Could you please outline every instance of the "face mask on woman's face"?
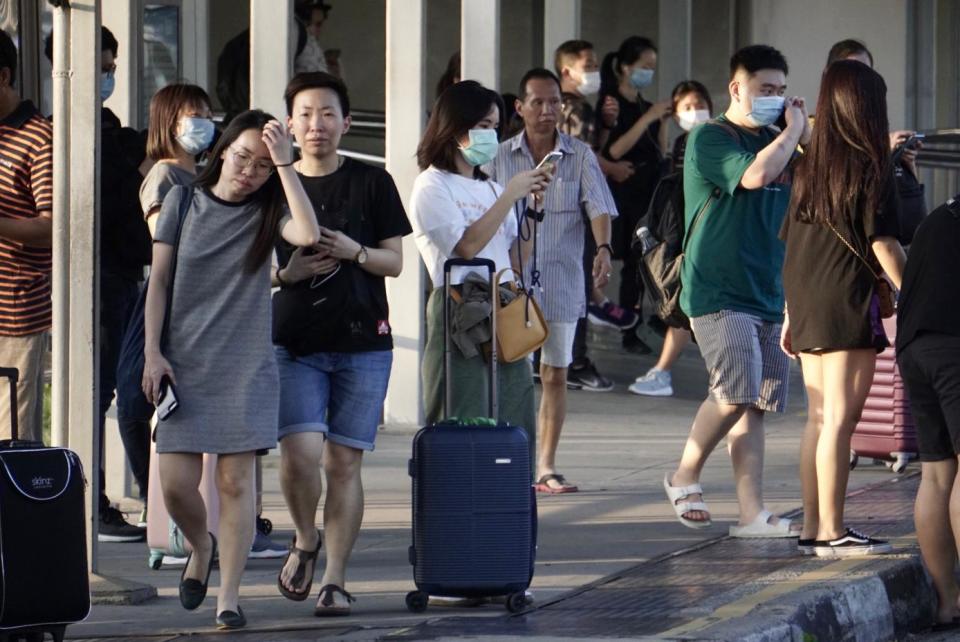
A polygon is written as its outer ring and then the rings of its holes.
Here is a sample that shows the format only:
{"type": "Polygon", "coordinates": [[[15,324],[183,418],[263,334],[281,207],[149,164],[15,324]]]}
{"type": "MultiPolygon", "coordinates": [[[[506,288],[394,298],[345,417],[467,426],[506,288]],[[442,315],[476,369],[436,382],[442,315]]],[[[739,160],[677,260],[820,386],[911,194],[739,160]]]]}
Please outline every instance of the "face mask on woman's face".
{"type": "Polygon", "coordinates": [[[756,96],[751,98],[751,109],[746,115],[747,120],[755,127],[765,127],[774,124],[784,110],[784,97],[780,96],[756,96]]]}
{"type": "Polygon", "coordinates": [[[652,84],[654,76],[654,70],[645,68],[633,68],[630,74],[630,82],[633,87],[639,90],[644,88],[652,84]]]}
{"type": "Polygon", "coordinates": [[[175,137],[178,143],[189,155],[196,155],[208,149],[213,139],[215,127],[211,119],[207,118],[189,117],[180,118],[179,127],[180,133],[175,137]]]}
{"type": "Polygon", "coordinates": [[[475,167],[483,165],[492,161],[496,156],[499,143],[496,130],[492,129],[471,129],[468,133],[470,143],[467,147],[460,146],[459,150],[466,162],[475,167]]]}
{"type": "Polygon", "coordinates": [[[692,110],[682,111],[677,113],[677,121],[680,127],[685,131],[689,131],[696,125],[707,121],[710,117],[710,112],[707,110],[696,109],[698,110],[692,110]]]}

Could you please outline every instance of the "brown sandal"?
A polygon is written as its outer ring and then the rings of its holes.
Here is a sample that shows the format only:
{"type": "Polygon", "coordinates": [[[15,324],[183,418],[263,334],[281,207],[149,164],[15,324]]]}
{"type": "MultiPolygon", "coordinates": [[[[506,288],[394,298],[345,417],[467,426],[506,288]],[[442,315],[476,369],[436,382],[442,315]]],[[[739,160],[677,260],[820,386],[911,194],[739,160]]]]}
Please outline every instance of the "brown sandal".
{"type": "Polygon", "coordinates": [[[314,615],[318,617],[337,616],[342,616],[349,615],[351,611],[349,604],[357,601],[352,595],[340,587],[334,584],[328,584],[320,589],[318,602],[315,608],[314,615]],[[334,596],[334,592],[339,593],[346,598],[348,606],[339,606],[335,603],[334,596]]]}
{"type": "Polygon", "coordinates": [[[316,549],[312,551],[306,551],[296,547],[296,535],[292,540],[278,576],[277,585],[280,592],[284,597],[293,601],[303,601],[310,595],[313,579],[312,571],[308,583],[300,591],[287,589],[283,584],[281,575],[292,554],[298,557],[298,566],[291,580],[291,585],[298,586],[304,581],[306,574],[306,567],[308,563],[313,562],[312,570],[315,571],[315,562],[322,545],[321,532],[317,530],[318,540],[316,549]]]}

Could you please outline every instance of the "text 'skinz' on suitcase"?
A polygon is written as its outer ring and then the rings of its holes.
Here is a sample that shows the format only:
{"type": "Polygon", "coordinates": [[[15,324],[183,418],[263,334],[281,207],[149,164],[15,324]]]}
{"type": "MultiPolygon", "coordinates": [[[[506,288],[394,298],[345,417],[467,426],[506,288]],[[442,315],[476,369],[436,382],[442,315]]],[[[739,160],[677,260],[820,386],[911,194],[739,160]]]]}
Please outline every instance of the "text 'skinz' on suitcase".
{"type": "MultiPolygon", "coordinates": [[[[523,428],[496,422],[497,360],[495,341],[491,341],[490,374],[490,422],[467,423],[445,420],[421,429],[414,438],[409,473],[412,479],[413,543],[409,550],[417,590],[407,594],[406,605],[413,612],[425,611],[430,596],[473,598],[501,596],[510,612],[522,610],[529,604],[525,593],[533,577],[536,543],[536,508],[527,435],[523,428]]],[[[446,383],[445,408],[451,408],[449,317],[450,268],[454,266],[473,266],[487,268],[491,277],[491,292],[496,292],[493,262],[485,259],[472,260],[452,259],[444,265],[444,376],[446,383]]],[[[497,336],[493,327],[490,336],[497,336]]]]}
{"type": "Polygon", "coordinates": [[[0,376],[10,379],[12,439],[0,441],[0,641],[11,637],[51,633],[55,640],[62,640],[66,625],[85,619],[90,611],[90,599],[87,560],[84,500],[85,482],[79,456],[65,448],[47,448],[40,442],[18,440],[16,388],[18,373],[14,368],[0,368],[0,376]]]}

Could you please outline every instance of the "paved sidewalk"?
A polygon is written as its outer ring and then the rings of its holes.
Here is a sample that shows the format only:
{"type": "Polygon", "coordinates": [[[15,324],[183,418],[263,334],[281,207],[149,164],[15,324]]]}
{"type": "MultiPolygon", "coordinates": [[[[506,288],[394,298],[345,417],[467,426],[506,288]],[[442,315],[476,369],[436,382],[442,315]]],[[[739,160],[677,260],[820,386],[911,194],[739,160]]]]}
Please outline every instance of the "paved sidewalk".
{"type": "MultiPolygon", "coordinates": [[[[734,541],[723,538],[737,513],[728,455],[720,448],[708,464],[702,480],[716,523],[709,529],[694,532],[677,523],[663,493],[660,481],[678,457],[692,418],[705,392],[706,374],[695,346],[682,355],[674,374],[675,398],[642,398],[626,393],[626,386],[653,363],[653,357],[622,357],[616,349],[617,335],[597,335],[607,348],[593,351],[603,373],[615,380],[618,389],[610,393],[573,392],[558,461],[561,471],[582,489],[579,493],[539,498],[540,528],[533,611],[509,618],[502,606],[488,605],[470,609],[436,607],[418,615],[405,610],[403,595],[414,588],[406,551],[410,543],[410,481],[405,472],[413,429],[389,426],[379,434],[376,451],[365,456],[364,472],[367,506],[363,529],[351,563],[348,589],[358,598],[352,617],[331,621],[312,617],[314,598],[297,604],[281,598],[275,587],[280,560],[251,560],[240,600],[251,626],[230,636],[235,640],[373,639],[394,636],[400,639],[517,637],[581,639],[669,634],[693,638],[765,602],[759,599],[786,586],[790,592],[821,580],[830,563],[795,556],[789,542],[734,541]],[[726,603],[732,611],[715,611],[726,603]],[[709,619],[726,615],[722,623],[709,619]]],[[[212,575],[211,594],[201,608],[192,613],[180,609],[176,589],[181,569],[148,570],[143,544],[101,544],[101,574],[154,584],[160,596],[137,606],[97,605],[86,622],[67,628],[70,638],[159,640],[223,638],[213,628],[217,572],[212,575]]],[[[893,536],[910,551],[912,479],[900,484],[885,467],[861,464],[851,476],[850,490],[880,485],[850,501],[853,522],[876,534],[893,536]],[[897,499],[882,495],[892,488],[897,499]]],[[[804,419],[799,374],[795,369],[790,405],[786,415],[768,417],[765,487],[768,509],[780,514],[795,510],[801,502],[796,458],[804,419]]],[[[264,507],[275,526],[274,539],[286,543],[292,527],[279,492],[275,454],[266,458],[264,507]]]]}

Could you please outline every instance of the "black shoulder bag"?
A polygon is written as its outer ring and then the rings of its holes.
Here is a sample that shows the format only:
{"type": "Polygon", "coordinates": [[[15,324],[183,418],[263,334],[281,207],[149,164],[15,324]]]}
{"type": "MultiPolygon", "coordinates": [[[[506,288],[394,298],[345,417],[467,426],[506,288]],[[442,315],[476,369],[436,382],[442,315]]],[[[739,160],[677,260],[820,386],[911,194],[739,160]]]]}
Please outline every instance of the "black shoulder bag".
{"type": "MultiPolygon", "coordinates": [[[[145,397],[142,390],[142,381],[144,365],[145,329],[144,317],[146,300],[149,284],[149,280],[142,289],[128,322],[121,347],[117,369],[117,403],[118,417],[122,419],[148,421],[153,415],[155,408],[145,397]]],[[[161,336],[161,348],[165,345],[169,327],[178,254],[181,235],[185,219],[193,198],[195,187],[191,185],[184,186],[178,209],[178,221],[172,260],[170,281],[167,290],[167,304],[161,336]]]]}

